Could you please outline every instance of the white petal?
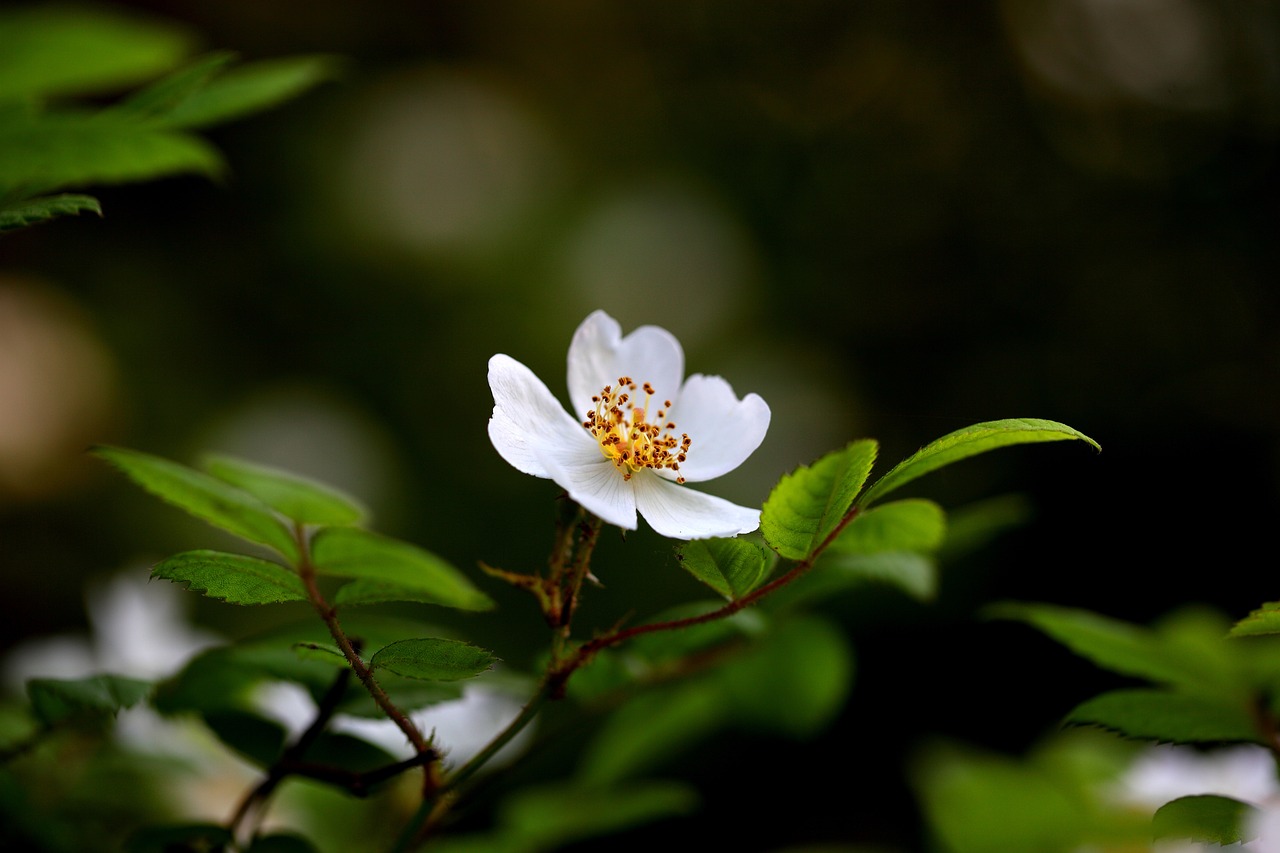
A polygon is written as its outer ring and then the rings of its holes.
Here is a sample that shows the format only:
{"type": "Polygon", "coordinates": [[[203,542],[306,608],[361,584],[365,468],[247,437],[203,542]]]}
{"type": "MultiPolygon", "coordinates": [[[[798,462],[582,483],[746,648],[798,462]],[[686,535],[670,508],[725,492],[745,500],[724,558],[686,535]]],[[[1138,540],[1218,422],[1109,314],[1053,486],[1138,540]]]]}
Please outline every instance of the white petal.
{"type": "Polygon", "coordinates": [[[675,434],[687,433],[693,441],[686,462],[682,463],[679,472],[688,482],[705,481],[722,475],[738,467],[761,443],[769,426],[771,415],[768,405],[757,394],[749,394],[739,401],[728,382],[721,377],[696,374],[687,379],[667,418],[676,424],[675,434]]]}
{"type": "Polygon", "coordinates": [[[606,313],[598,310],[589,315],[575,332],[568,351],[568,384],[573,414],[582,415],[594,408],[590,398],[599,393],[605,385],[615,385],[620,376],[629,376],[639,383],[650,382],[654,388],[659,403],[666,399],[674,399],[679,391],[684,368],[684,353],[678,341],[669,331],[656,326],[641,326],[623,338],[618,322],[606,313]]]}
{"type": "Polygon", "coordinates": [[[607,523],[633,530],[638,527],[636,513],[636,497],[630,481],[625,480],[621,472],[601,453],[597,444],[585,431],[580,431],[587,440],[585,444],[578,442],[554,447],[541,445],[537,449],[540,460],[553,480],[565,489],[573,500],[607,523]]]}
{"type": "Polygon", "coordinates": [[[702,493],[663,479],[642,470],[631,481],[640,513],[655,531],[666,537],[689,540],[716,537],[726,537],[753,531],[759,527],[759,511],[737,505],[723,499],[702,493]]]}
{"type": "Polygon", "coordinates": [[[522,472],[544,478],[552,477],[537,452],[537,446],[571,444],[585,439],[594,447],[594,442],[584,428],[567,413],[541,380],[525,365],[503,354],[497,354],[490,359],[488,377],[495,404],[488,426],[489,435],[494,446],[505,460],[522,472]]]}

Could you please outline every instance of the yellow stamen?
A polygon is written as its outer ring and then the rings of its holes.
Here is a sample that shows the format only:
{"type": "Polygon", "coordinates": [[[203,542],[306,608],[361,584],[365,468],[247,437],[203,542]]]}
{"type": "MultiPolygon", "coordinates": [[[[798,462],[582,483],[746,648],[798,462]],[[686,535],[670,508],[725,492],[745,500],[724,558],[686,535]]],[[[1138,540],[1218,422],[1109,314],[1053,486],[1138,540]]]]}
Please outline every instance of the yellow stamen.
{"type": "MultiPolygon", "coordinates": [[[[626,391],[635,391],[638,385],[630,376],[618,377],[616,392],[613,386],[606,385],[600,394],[592,397],[595,409],[586,413],[583,425],[596,439],[603,455],[612,461],[626,479],[644,468],[677,470],[687,457],[692,440],[686,433],[676,438],[672,431],[677,427],[674,422],[662,423],[672,404],[667,399],[655,422],[648,422],[647,417],[650,401],[655,392],[651,384],[646,382],[640,386],[645,396],[643,405],[637,405],[626,391]]],[[[685,478],[677,476],[676,482],[683,483],[685,478]]]]}

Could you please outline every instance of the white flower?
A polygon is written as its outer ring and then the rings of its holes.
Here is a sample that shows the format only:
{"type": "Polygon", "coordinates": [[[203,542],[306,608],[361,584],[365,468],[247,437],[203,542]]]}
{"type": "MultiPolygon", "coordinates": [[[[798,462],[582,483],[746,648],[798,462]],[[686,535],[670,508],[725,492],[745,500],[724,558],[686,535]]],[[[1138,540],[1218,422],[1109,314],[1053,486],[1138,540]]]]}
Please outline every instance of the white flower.
{"type": "Polygon", "coordinates": [[[602,311],[595,311],[577,328],[568,350],[568,386],[572,415],[566,412],[545,385],[527,367],[503,353],[490,358],[488,379],[496,402],[488,429],[492,443],[505,460],[522,472],[555,481],[579,504],[606,522],[627,529],[637,528],[637,511],[662,536],[684,539],[730,536],[755,530],[759,525],[759,512],[688,488],[684,484],[712,479],[736,468],[759,446],[769,426],[770,408],[756,393],[739,399],[723,377],[695,374],[683,380],[684,353],[673,334],[657,326],[641,326],[624,337],[617,321],[602,311]]]}

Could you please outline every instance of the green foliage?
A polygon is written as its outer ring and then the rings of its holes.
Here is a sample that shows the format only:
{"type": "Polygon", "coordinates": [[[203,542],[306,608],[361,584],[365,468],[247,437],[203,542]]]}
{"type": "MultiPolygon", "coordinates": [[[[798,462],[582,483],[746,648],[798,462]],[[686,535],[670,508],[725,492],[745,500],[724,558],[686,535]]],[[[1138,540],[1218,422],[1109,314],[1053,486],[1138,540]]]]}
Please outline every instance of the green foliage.
{"type": "Polygon", "coordinates": [[[225,168],[217,150],[190,131],[273,107],[334,76],[336,63],[326,57],[294,57],[232,67],[233,55],[224,52],[207,56],[183,68],[193,40],[180,28],[118,12],[52,5],[0,11],[0,233],[66,215],[90,210],[102,214],[96,199],[81,195],[47,196],[59,189],[146,180],[187,172],[216,178],[225,168]],[[146,81],[156,81],[108,106],[88,108],[48,101],[75,96],[115,93],[146,81]]]}
{"type": "Polygon", "coordinates": [[[441,681],[454,681],[473,677],[492,668],[498,659],[489,651],[461,641],[439,638],[404,639],[385,646],[372,656],[371,664],[375,667],[389,670],[402,676],[419,679],[441,681]]]}
{"type": "Polygon", "coordinates": [[[295,573],[279,564],[247,556],[207,550],[178,553],[158,563],[152,570],[152,576],[187,584],[191,590],[232,604],[253,605],[307,600],[307,593],[301,580],[295,573]]]}
{"type": "Polygon", "coordinates": [[[841,450],[828,454],[809,466],[803,466],[783,477],[770,494],[762,509],[761,532],[769,545],[783,557],[795,560],[805,559],[834,532],[853,503],[854,499],[871,471],[878,449],[876,441],[865,439],[851,443],[841,450]]]}
{"type": "Polygon", "coordinates": [[[146,490],[196,517],[245,539],[272,547],[293,562],[298,556],[297,547],[290,532],[270,507],[257,498],[214,477],[168,460],[138,451],[111,447],[99,447],[94,452],[109,462],[146,490]]]}
{"type": "Polygon", "coordinates": [[[262,767],[269,767],[279,758],[285,747],[286,732],[282,725],[251,711],[235,709],[224,709],[204,712],[203,717],[206,724],[221,741],[244,758],[262,767]]]}
{"type": "Polygon", "coordinates": [[[133,834],[126,843],[125,853],[170,853],[174,851],[189,851],[196,853],[220,851],[233,840],[229,831],[224,827],[213,824],[194,823],[189,824],[146,827],[133,834]]]}
{"type": "Polygon", "coordinates": [[[701,581],[728,599],[733,600],[748,594],[763,582],[772,567],[771,555],[767,549],[749,539],[733,538],[688,541],[679,546],[677,553],[680,565],[701,581]]]}
{"type": "Polygon", "coordinates": [[[1098,443],[1082,433],[1066,425],[1051,420],[1020,418],[980,423],[955,431],[932,442],[890,470],[864,492],[858,502],[859,507],[867,507],[889,493],[918,478],[939,468],[978,454],[1002,447],[1018,444],[1067,440],[1082,440],[1100,450],[1098,443]]]}
{"type": "Polygon", "coordinates": [[[1151,689],[1124,689],[1104,693],[1077,706],[1066,718],[1069,723],[1098,725],[1133,738],[1176,743],[1265,742],[1258,732],[1255,718],[1248,706],[1230,696],[1219,698],[1212,696],[1151,689]]]}
{"type": "Polygon", "coordinates": [[[685,784],[663,781],[648,781],[614,787],[578,786],[547,786],[523,791],[503,802],[498,817],[500,834],[514,842],[518,850],[549,850],[577,841],[615,833],[664,818],[688,814],[697,804],[697,794],[685,784]]]}
{"type": "Polygon", "coordinates": [[[33,679],[27,682],[27,692],[35,716],[47,726],[82,716],[110,716],[143,700],[152,688],[152,683],[143,680],[108,674],[79,679],[33,679]]]}
{"type": "Polygon", "coordinates": [[[388,601],[419,601],[465,610],[486,610],[493,607],[493,602],[454,567],[435,555],[407,543],[355,528],[335,527],[321,530],[312,541],[312,560],[318,574],[356,579],[355,583],[341,587],[336,598],[337,604],[352,604],[388,601]]]}
{"type": "Polygon", "coordinates": [[[355,500],[328,486],[273,468],[225,456],[206,457],[204,466],[209,473],[249,493],[293,521],[305,524],[330,525],[340,526],[358,524],[366,518],[366,512],[355,500]]]}
{"type": "Polygon", "coordinates": [[[932,552],[940,548],[946,533],[946,516],[942,508],[932,501],[920,499],[908,499],[878,506],[857,514],[832,543],[827,553],[858,555],[891,552],[932,552]]]}
{"type": "Polygon", "coordinates": [[[1268,602],[1263,604],[1261,608],[1253,610],[1249,615],[1235,624],[1231,629],[1230,634],[1236,637],[1272,635],[1280,634],[1280,602],[1268,602]]]}
{"type": "Polygon", "coordinates": [[[1243,832],[1251,816],[1258,811],[1255,807],[1228,797],[1213,795],[1182,796],[1159,808],[1153,818],[1153,834],[1156,839],[1185,839],[1222,845],[1235,844],[1252,839],[1243,832]]]}
{"type": "Polygon", "coordinates": [[[318,853],[318,849],[303,837],[292,833],[279,833],[255,838],[246,853],[318,853]]]}

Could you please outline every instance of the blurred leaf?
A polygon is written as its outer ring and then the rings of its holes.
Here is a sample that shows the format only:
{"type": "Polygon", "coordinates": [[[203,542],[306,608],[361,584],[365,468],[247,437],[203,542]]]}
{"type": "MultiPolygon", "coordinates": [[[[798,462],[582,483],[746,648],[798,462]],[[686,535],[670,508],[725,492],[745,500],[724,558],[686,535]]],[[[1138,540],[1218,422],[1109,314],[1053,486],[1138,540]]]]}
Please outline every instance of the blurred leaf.
{"type": "Polygon", "coordinates": [[[531,842],[539,849],[553,849],[575,841],[618,832],[665,818],[692,813],[697,803],[696,791],[683,783],[652,781],[634,783],[614,788],[594,786],[551,786],[521,790],[505,800],[499,808],[498,820],[503,834],[531,842]]]}
{"type": "Polygon", "coordinates": [[[177,554],[158,563],[152,570],[151,576],[187,584],[191,590],[232,604],[253,605],[307,600],[307,594],[302,581],[294,572],[276,563],[243,555],[207,550],[198,550],[177,554]]]}
{"type": "Polygon", "coordinates": [[[452,681],[473,677],[492,668],[498,659],[489,651],[461,641],[438,638],[402,639],[382,648],[371,658],[371,664],[406,677],[440,681],[452,681]]]}
{"type": "Polygon", "coordinates": [[[784,557],[794,560],[804,559],[834,531],[845,515],[873,466],[878,448],[875,440],[865,439],[851,443],[843,449],[828,454],[809,466],[803,466],[784,476],[774,488],[763,506],[760,531],[771,547],[784,557]]]}
{"type": "Polygon", "coordinates": [[[326,731],[321,733],[306,750],[306,760],[310,762],[337,767],[356,772],[366,772],[392,764],[399,759],[380,747],[363,739],[350,735],[326,731]]]}
{"type": "Polygon", "coordinates": [[[576,779],[585,786],[605,786],[652,771],[725,724],[729,715],[725,694],[718,687],[694,680],[643,693],[633,698],[609,717],[585,750],[576,779]]]}
{"type": "Polygon", "coordinates": [[[1152,689],[1122,689],[1108,692],[1082,703],[1070,712],[1066,719],[1068,723],[1098,725],[1132,738],[1175,743],[1262,742],[1249,708],[1237,701],[1152,689]]]}
{"type": "Polygon", "coordinates": [[[291,534],[270,508],[254,497],[211,476],[171,461],[137,451],[111,447],[98,447],[94,452],[115,466],[144,489],[200,519],[249,540],[273,547],[292,562],[297,560],[297,549],[291,534]]]}
{"type": "Polygon", "coordinates": [[[824,596],[869,582],[892,585],[920,601],[932,600],[937,591],[938,575],[936,562],[928,556],[907,552],[887,552],[867,555],[841,554],[824,555],[812,574],[814,583],[796,591],[805,592],[821,589],[824,596]]]}
{"type": "Polygon", "coordinates": [[[232,52],[218,52],[201,57],[194,62],[141,89],[106,109],[109,114],[148,118],[168,113],[206,85],[215,76],[226,68],[236,58],[232,52]]]}
{"type": "Polygon", "coordinates": [[[219,853],[233,841],[231,833],[224,827],[213,824],[197,824],[190,824],[146,827],[135,832],[128,840],[125,846],[125,853],[219,853]]]}
{"type": "Polygon", "coordinates": [[[35,716],[47,726],[81,714],[112,715],[141,701],[153,689],[150,682],[117,675],[99,675],[81,679],[33,679],[27,682],[27,691],[35,716]]]}
{"type": "MultiPolygon", "coordinates": [[[[670,631],[653,632],[635,637],[625,647],[626,653],[653,664],[680,659],[735,640],[763,635],[768,628],[769,620],[759,608],[746,608],[730,616],[670,631]]],[[[676,621],[709,613],[724,607],[720,601],[697,601],[683,603],[664,610],[645,621],[652,623],[676,621]]]]}
{"type": "Polygon", "coordinates": [[[344,669],[348,664],[346,657],[334,644],[323,644],[308,642],[295,643],[292,647],[299,657],[304,660],[313,660],[333,665],[344,669]]]}
{"type": "Polygon", "coordinates": [[[755,589],[767,576],[770,568],[770,551],[747,538],[690,540],[677,548],[677,556],[681,566],[717,592],[731,600],[738,599],[755,589]]]}
{"type": "Polygon", "coordinates": [[[1155,839],[1177,838],[1224,845],[1253,840],[1244,830],[1258,810],[1249,804],[1228,797],[1213,795],[1183,796],[1163,805],[1154,814],[1152,828],[1155,839]]]}
{"type": "Polygon", "coordinates": [[[1026,524],[1034,515],[1029,501],[1025,496],[1017,494],[1006,494],[979,501],[957,508],[951,509],[948,514],[946,535],[938,555],[945,561],[978,551],[1000,535],[1009,530],[1026,524]]]}
{"type": "Polygon", "coordinates": [[[306,524],[346,526],[359,523],[366,517],[365,511],[355,500],[333,488],[284,471],[225,456],[211,456],[206,459],[204,466],[209,473],[249,493],[292,520],[306,524]]]}
{"type": "Polygon", "coordinates": [[[1207,672],[1195,665],[1195,661],[1181,652],[1171,649],[1167,640],[1149,630],[1088,611],[1045,604],[1027,604],[1008,602],[989,607],[987,612],[990,617],[1013,619],[1027,622],[1065,645],[1075,653],[1106,669],[1125,675],[1147,678],[1153,681],[1196,688],[1219,684],[1224,673],[1207,672]]]}
{"type": "Polygon", "coordinates": [[[69,194],[35,198],[8,204],[0,204],[0,233],[17,229],[65,215],[75,215],[87,211],[102,215],[100,203],[92,196],[69,194]]]}
{"type": "Polygon", "coordinates": [[[1268,602],[1263,604],[1261,608],[1254,610],[1246,617],[1235,624],[1230,631],[1230,636],[1237,637],[1280,634],[1280,602],[1268,602]]]}
{"type": "Polygon", "coordinates": [[[290,833],[291,834],[276,834],[255,838],[246,853],[318,853],[318,849],[302,836],[290,833]]]}
{"type": "Polygon", "coordinates": [[[1098,443],[1071,427],[1051,420],[1019,418],[980,423],[955,431],[932,442],[893,468],[875,482],[859,499],[858,506],[869,506],[881,497],[915,479],[937,469],[969,457],[998,448],[1017,444],[1067,440],[1082,440],[1100,450],[1098,443]]]}
{"type": "Polygon", "coordinates": [[[710,677],[728,696],[727,706],[734,721],[752,730],[761,730],[797,738],[812,737],[833,720],[842,707],[851,685],[854,668],[852,652],[843,634],[829,623],[815,617],[803,617],[784,622],[741,655],[714,672],[710,677]]]}
{"type": "Polygon", "coordinates": [[[18,97],[54,96],[108,92],[154,77],[174,67],[186,55],[191,38],[177,27],[111,9],[54,5],[32,6],[0,10],[0,100],[18,97]]]}
{"type": "Polygon", "coordinates": [[[25,119],[0,123],[0,199],[19,193],[44,193],[63,188],[144,180],[184,173],[215,177],[223,171],[222,157],[214,147],[196,136],[143,124],[125,117],[66,110],[55,113],[30,115],[25,119]]]}
{"type": "MultiPolygon", "coordinates": [[[[407,543],[355,528],[338,527],[324,529],[315,536],[312,545],[313,564],[319,574],[371,581],[374,592],[380,587],[413,591],[419,598],[412,599],[465,610],[487,610],[494,606],[492,601],[455,568],[437,556],[407,543]]],[[[359,590],[350,593],[345,586],[338,594],[338,603],[353,603],[359,599],[359,590]]]]}
{"type": "Polygon", "coordinates": [[[946,534],[946,515],[940,506],[931,501],[920,499],[909,499],[890,503],[859,512],[831,544],[827,553],[858,554],[911,551],[920,552],[932,552],[940,546],[946,534]]]}
{"type": "Polygon", "coordinates": [[[281,755],[285,746],[286,731],[279,723],[265,718],[256,713],[243,710],[220,710],[203,713],[204,721],[222,742],[240,755],[263,768],[270,767],[281,755]]]}
{"type": "Polygon", "coordinates": [[[201,128],[240,117],[278,105],[337,75],[339,64],[334,56],[302,56],[260,61],[233,68],[192,93],[163,116],[165,126],[179,128],[201,128]]]}

